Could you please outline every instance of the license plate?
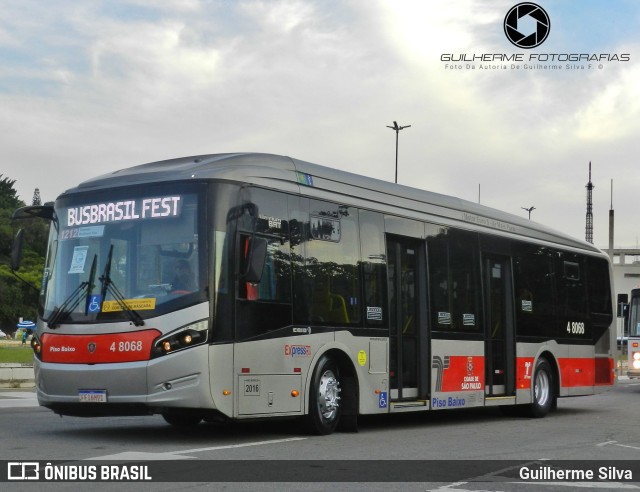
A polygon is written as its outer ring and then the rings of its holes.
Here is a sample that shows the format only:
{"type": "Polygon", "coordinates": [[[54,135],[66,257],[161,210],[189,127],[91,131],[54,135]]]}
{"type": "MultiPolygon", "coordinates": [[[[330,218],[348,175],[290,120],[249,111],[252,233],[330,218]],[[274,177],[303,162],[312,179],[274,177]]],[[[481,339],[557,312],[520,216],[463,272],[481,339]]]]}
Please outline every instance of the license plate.
{"type": "Polygon", "coordinates": [[[92,403],[107,403],[107,390],[79,390],[79,402],[92,403]]]}

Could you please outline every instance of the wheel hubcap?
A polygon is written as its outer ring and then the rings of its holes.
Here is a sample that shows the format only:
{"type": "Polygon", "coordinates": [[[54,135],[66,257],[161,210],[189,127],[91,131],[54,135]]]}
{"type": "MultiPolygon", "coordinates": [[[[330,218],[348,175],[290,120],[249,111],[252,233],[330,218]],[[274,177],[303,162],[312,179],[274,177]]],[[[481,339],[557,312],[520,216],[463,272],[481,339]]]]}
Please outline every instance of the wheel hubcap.
{"type": "Polygon", "coordinates": [[[336,416],[339,406],[340,394],[339,382],[332,370],[327,370],[321,375],[318,393],[318,403],[321,414],[325,420],[333,420],[336,416]]]}
{"type": "Polygon", "coordinates": [[[544,406],[550,398],[550,383],[548,374],[544,371],[540,371],[536,374],[534,391],[535,395],[535,399],[539,406],[544,406]]]}

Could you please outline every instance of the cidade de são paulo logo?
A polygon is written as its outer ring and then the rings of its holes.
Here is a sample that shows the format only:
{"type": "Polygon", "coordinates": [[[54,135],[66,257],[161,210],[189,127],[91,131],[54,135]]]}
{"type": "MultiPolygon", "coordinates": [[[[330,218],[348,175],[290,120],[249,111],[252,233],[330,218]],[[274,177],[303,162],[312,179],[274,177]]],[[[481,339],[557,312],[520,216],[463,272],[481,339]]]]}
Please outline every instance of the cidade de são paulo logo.
{"type": "Polygon", "coordinates": [[[524,2],[518,4],[511,8],[505,17],[504,22],[504,29],[506,36],[512,44],[520,48],[528,49],[536,47],[542,44],[548,37],[550,30],[550,20],[546,11],[538,5],[530,2],[524,2]]]}

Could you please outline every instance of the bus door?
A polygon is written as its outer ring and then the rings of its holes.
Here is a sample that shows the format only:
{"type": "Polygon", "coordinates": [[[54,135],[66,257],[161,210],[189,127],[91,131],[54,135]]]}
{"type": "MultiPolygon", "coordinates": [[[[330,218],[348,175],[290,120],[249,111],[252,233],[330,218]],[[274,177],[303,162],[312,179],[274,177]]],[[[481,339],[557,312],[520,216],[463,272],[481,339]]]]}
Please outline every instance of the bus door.
{"type": "Polygon", "coordinates": [[[515,396],[515,358],[514,325],[511,266],[510,257],[501,255],[484,253],[483,258],[484,293],[485,305],[485,392],[487,397],[515,396]]]}
{"type": "Polygon", "coordinates": [[[426,346],[424,321],[425,317],[420,315],[420,299],[425,297],[426,290],[420,272],[425,272],[425,252],[424,241],[413,238],[387,235],[388,286],[390,309],[390,400],[416,400],[426,396],[426,378],[421,377],[421,360],[429,360],[420,354],[426,350],[426,346]]]}

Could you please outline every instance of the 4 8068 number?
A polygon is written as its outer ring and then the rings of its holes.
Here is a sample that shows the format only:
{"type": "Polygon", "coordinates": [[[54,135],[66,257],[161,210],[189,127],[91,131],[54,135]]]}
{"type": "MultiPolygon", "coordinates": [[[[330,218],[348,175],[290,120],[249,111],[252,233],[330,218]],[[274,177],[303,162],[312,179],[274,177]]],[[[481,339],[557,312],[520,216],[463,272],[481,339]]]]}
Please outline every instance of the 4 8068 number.
{"type": "Polygon", "coordinates": [[[584,322],[568,322],[567,325],[567,333],[581,335],[585,333],[585,326],[584,322]]]}
{"type": "Polygon", "coordinates": [[[112,342],[112,343],[109,349],[112,352],[139,352],[143,350],[143,342],[139,340],[135,341],[128,341],[112,342]]]}

